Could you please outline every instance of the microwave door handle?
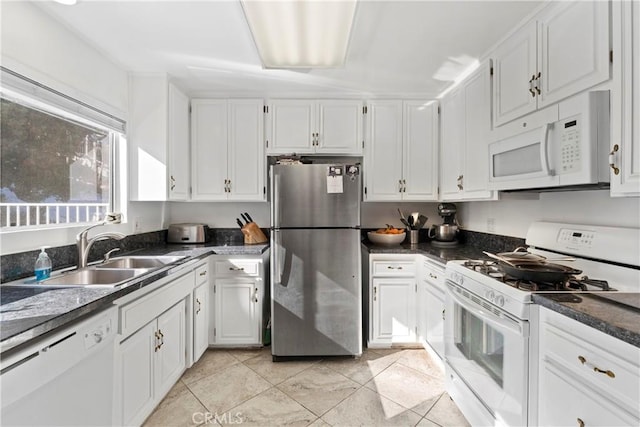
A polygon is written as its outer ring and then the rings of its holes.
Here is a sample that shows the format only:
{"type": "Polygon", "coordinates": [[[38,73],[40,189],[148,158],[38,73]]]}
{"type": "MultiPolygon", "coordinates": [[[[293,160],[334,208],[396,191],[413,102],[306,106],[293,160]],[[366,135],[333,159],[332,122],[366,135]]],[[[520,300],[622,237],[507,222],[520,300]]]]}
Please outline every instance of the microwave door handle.
{"type": "Polygon", "coordinates": [[[549,161],[549,137],[550,129],[552,125],[551,123],[547,123],[543,125],[542,134],[541,154],[542,158],[542,164],[543,170],[546,176],[555,176],[555,171],[550,168],[549,161]]]}
{"type": "Polygon", "coordinates": [[[459,305],[480,319],[496,327],[508,330],[518,335],[522,335],[523,331],[519,322],[508,317],[502,316],[495,314],[489,313],[485,310],[476,306],[476,305],[461,298],[455,294],[454,286],[447,282],[447,294],[459,305]]]}

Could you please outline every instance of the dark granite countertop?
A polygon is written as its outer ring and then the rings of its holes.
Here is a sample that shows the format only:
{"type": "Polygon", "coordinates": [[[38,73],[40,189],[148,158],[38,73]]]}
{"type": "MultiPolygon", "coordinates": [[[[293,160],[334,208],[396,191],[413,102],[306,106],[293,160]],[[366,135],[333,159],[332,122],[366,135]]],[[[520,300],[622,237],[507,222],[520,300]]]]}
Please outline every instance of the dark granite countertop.
{"type": "Polygon", "coordinates": [[[371,254],[417,254],[424,255],[434,260],[443,264],[451,260],[470,259],[490,259],[478,247],[462,243],[455,246],[447,247],[439,247],[429,242],[423,242],[416,245],[405,244],[389,246],[390,245],[379,245],[372,243],[365,238],[362,242],[363,247],[371,254]]]}
{"type": "Polygon", "coordinates": [[[132,252],[126,255],[160,255],[183,256],[186,257],[160,269],[151,271],[114,288],[62,287],[43,288],[25,285],[24,279],[0,285],[0,299],[7,303],[0,306],[0,353],[16,348],[57,328],[68,325],[90,313],[104,309],[123,296],[149,285],[179,270],[187,263],[194,263],[211,255],[260,255],[268,249],[268,245],[255,245],[221,246],[213,244],[191,245],[161,244],[132,252]]]}
{"type": "Polygon", "coordinates": [[[614,293],[553,293],[533,294],[533,302],[543,306],[635,346],[640,348],[640,293],[612,292],[614,293]]]}

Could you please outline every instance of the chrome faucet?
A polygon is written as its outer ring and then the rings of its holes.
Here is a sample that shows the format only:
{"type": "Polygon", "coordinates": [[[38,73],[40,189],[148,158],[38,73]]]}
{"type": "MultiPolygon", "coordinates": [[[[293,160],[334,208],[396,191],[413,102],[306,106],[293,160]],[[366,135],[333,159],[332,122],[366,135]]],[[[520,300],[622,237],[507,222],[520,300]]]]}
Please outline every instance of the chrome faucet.
{"type": "Polygon", "coordinates": [[[107,232],[99,234],[88,240],[88,232],[95,227],[102,226],[110,222],[107,221],[103,221],[103,222],[93,225],[85,229],[77,235],[76,240],[77,240],[78,256],[78,269],[83,268],[87,266],[88,256],[91,246],[97,241],[109,239],[121,240],[126,237],[124,234],[117,232],[107,232]]]}

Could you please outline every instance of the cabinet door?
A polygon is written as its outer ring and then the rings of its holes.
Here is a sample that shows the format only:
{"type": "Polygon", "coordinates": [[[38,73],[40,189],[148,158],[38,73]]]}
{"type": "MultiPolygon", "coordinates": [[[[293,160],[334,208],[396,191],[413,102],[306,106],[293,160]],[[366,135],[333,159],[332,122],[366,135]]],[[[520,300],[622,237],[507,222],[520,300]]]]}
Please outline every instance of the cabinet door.
{"type": "Polygon", "coordinates": [[[316,131],[316,125],[315,121],[316,115],[315,101],[309,100],[273,100],[270,106],[271,124],[271,140],[267,149],[268,154],[295,153],[310,153],[314,152],[313,135],[316,131]]]}
{"type": "Polygon", "coordinates": [[[119,385],[119,392],[115,393],[118,407],[118,411],[121,415],[121,419],[115,424],[124,425],[140,425],[155,406],[154,393],[154,375],[155,343],[154,335],[156,324],[154,320],[120,344],[118,354],[119,371],[120,377],[116,383],[119,385]]]}
{"type": "Polygon", "coordinates": [[[266,196],[266,189],[264,185],[264,169],[265,165],[264,148],[264,124],[263,99],[249,99],[245,100],[228,100],[229,128],[228,150],[228,175],[230,191],[228,195],[228,200],[257,201],[263,201],[266,196]]]}
{"type": "Polygon", "coordinates": [[[611,177],[611,196],[640,196],[640,25],[640,3],[633,2],[618,2],[614,4],[616,12],[615,19],[620,24],[614,26],[618,43],[619,58],[613,63],[616,68],[616,76],[621,82],[616,92],[612,92],[612,118],[616,120],[613,124],[613,140],[610,145],[613,153],[611,161],[618,170],[617,175],[612,168],[611,177]],[[614,152],[616,145],[618,149],[614,152]],[[619,96],[614,95],[619,92],[619,96]]]}
{"type": "Polygon", "coordinates": [[[367,117],[369,141],[367,145],[365,175],[366,173],[365,201],[375,201],[401,200],[402,196],[401,190],[402,168],[402,101],[377,101],[369,104],[367,117]]]}
{"type": "Polygon", "coordinates": [[[189,101],[188,97],[172,84],[169,84],[168,105],[168,150],[169,172],[168,181],[169,195],[169,200],[183,201],[189,199],[189,184],[190,174],[189,163],[190,159],[189,142],[189,101]]]}
{"type": "Polygon", "coordinates": [[[215,344],[220,345],[247,345],[260,343],[260,325],[258,313],[258,301],[259,291],[257,279],[248,278],[246,279],[217,279],[215,286],[215,344]]]}
{"type": "Polygon", "coordinates": [[[493,194],[488,189],[488,178],[489,160],[488,147],[490,140],[491,118],[490,81],[490,68],[488,63],[484,63],[479,70],[464,82],[464,127],[465,131],[464,148],[460,154],[463,162],[462,185],[465,199],[473,199],[490,198],[493,194]]]}
{"type": "Polygon", "coordinates": [[[426,341],[436,352],[440,357],[444,359],[444,314],[445,306],[444,299],[445,297],[444,292],[433,285],[425,281],[425,302],[426,308],[423,314],[425,317],[425,327],[426,341]]]}
{"type": "Polygon", "coordinates": [[[372,302],[372,338],[374,342],[383,343],[401,343],[416,342],[416,287],[414,278],[373,278],[371,294],[372,302]]]}
{"type": "Polygon", "coordinates": [[[206,350],[208,348],[209,328],[209,282],[207,281],[196,288],[194,292],[193,309],[193,347],[193,356],[194,362],[198,360],[206,350]]]}
{"type": "Polygon", "coordinates": [[[438,149],[438,123],[437,102],[429,101],[405,101],[403,116],[404,125],[403,144],[403,184],[405,188],[402,194],[403,200],[421,201],[438,200],[437,189],[438,164],[437,159],[438,149]]]}
{"type": "Polygon", "coordinates": [[[493,97],[494,103],[494,122],[496,126],[501,125],[535,110],[537,105],[532,79],[535,75],[537,70],[537,50],[536,23],[532,22],[518,31],[497,47],[493,55],[494,73],[493,97]]]}
{"type": "Polygon", "coordinates": [[[451,92],[446,97],[442,99],[441,126],[440,157],[440,198],[443,200],[456,200],[462,197],[461,189],[462,171],[462,160],[463,156],[462,149],[464,145],[464,93],[463,88],[458,88],[451,92]]]}
{"type": "Polygon", "coordinates": [[[166,76],[143,76],[131,75],[129,81],[129,114],[127,142],[129,150],[129,199],[137,201],[165,201],[168,195],[167,182],[168,162],[167,155],[167,146],[168,82],[166,76]]]}
{"type": "Polygon", "coordinates": [[[191,130],[192,144],[191,148],[192,186],[192,200],[223,200],[227,199],[226,182],[228,178],[227,167],[227,140],[228,136],[227,115],[227,100],[192,100],[191,130]]]}
{"type": "Polygon", "coordinates": [[[184,299],[157,318],[157,323],[158,344],[159,348],[156,352],[155,369],[155,391],[157,399],[163,397],[177,381],[180,377],[186,366],[185,357],[186,352],[185,339],[185,302],[184,299]]]}
{"type": "Polygon", "coordinates": [[[356,100],[327,100],[318,102],[318,124],[317,128],[318,136],[316,150],[317,153],[339,154],[361,154],[363,143],[363,115],[362,111],[363,105],[362,101],[356,100]]]}
{"type": "Polygon", "coordinates": [[[539,58],[538,69],[540,76],[535,85],[542,90],[538,100],[539,108],[555,102],[605,81],[610,78],[609,63],[609,14],[610,3],[605,1],[579,1],[575,2],[558,2],[541,15],[539,25],[539,58]]]}

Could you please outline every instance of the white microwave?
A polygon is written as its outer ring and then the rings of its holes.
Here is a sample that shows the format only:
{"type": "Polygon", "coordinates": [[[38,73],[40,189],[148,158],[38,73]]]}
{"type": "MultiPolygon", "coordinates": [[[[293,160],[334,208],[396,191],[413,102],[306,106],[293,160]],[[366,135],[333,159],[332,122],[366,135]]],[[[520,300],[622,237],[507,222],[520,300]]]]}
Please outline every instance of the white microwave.
{"type": "Polygon", "coordinates": [[[489,144],[489,189],[497,190],[544,189],[557,187],[605,184],[609,182],[608,158],[610,126],[609,91],[594,91],[575,96],[545,110],[543,123],[528,130],[489,144]]]}

